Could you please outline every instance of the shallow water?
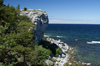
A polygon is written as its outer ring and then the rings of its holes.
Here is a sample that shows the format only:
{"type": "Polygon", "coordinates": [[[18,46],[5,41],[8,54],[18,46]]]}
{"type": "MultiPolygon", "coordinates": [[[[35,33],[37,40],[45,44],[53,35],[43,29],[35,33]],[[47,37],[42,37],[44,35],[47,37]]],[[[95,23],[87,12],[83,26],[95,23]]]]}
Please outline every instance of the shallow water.
{"type": "Polygon", "coordinates": [[[94,41],[100,41],[100,25],[92,25],[86,24],[88,25],[82,24],[84,25],[80,24],[49,24],[47,29],[45,33],[45,35],[54,39],[59,39],[64,42],[65,42],[70,46],[75,47],[77,49],[76,56],[76,60],[78,61],[92,63],[92,66],[100,66],[100,44],[94,44],[90,45],[86,43],[89,41],[89,42],[94,41]]]}

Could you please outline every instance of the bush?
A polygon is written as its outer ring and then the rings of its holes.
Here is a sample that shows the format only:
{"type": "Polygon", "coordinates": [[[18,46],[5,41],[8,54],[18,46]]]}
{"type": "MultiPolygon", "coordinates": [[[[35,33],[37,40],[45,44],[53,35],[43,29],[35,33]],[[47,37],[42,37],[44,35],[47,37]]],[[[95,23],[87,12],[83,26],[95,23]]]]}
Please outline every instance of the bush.
{"type": "Polygon", "coordinates": [[[2,4],[2,6],[0,6],[0,23],[5,28],[6,27],[8,28],[4,31],[5,33],[9,33],[12,32],[16,30],[16,26],[18,25],[19,22],[18,21],[19,20],[19,10],[15,9],[15,7],[12,6],[9,6],[9,5],[8,6],[5,5],[4,7],[2,3],[3,3],[3,0],[0,1],[1,4],[2,4]],[[1,1],[2,1],[2,2],[1,1]],[[13,29],[12,29],[13,28],[13,29]]]}
{"type": "Polygon", "coordinates": [[[29,56],[31,60],[30,62],[33,63],[34,61],[34,65],[37,65],[38,63],[42,63],[50,56],[51,52],[50,50],[46,49],[41,46],[35,46],[35,48],[34,52],[30,53],[29,56]]]}
{"type": "Polygon", "coordinates": [[[69,64],[67,63],[65,63],[64,66],[69,66],[69,64]]]}
{"type": "Polygon", "coordinates": [[[27,8],[25,6],[24,11],[27,11],[27,8]]]}
{"type": "Polygon", "coordinates": [[[24,21],[28,22],[33,22],[31,20],[27,19],[27,20],[24,21]]]}
{"type": "Polygon", "coordinates": [[[59,56],[62,52],[63,51],[59,48],[57,49],[56,50],[56,56],[59,56]]]}
{"type": "Polygon", "coordinates": [[[53,58],[52,57],[52,61],[55,62],[58,60],[53,58]]]}
{"type": "Polygon", "coordinates": [[[25,15],[21,15],[20,18],[22,20],[27,20],[29,18],[25,15]]]}

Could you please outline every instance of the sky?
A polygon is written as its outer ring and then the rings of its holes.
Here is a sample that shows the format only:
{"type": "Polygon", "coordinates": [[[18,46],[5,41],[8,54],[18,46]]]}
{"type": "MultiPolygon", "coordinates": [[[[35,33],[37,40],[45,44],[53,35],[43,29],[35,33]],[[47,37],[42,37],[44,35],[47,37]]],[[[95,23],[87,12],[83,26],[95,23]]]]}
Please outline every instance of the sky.
{"type": "Polygon", "coordinates": [[[4,0],[4,4],[10,4],[10,6],[18,7],[17,6],[19,3],[20,5],[20,9],[24,9],[24,7],[28,8],[29,9],[40,9],[47,12],[49,20],[49,23],[58,24],[100,24],[100,0],[4,0]]]}

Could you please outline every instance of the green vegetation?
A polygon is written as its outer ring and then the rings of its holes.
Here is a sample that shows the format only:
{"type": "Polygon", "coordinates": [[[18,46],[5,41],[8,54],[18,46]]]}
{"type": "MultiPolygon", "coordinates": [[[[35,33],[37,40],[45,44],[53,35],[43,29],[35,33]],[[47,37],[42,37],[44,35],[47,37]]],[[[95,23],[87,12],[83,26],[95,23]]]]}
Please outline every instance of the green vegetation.
{"type": "Polygon", "coordinates": [[[55,48],[52,46],[53,44],[49,42],[46,38],[47,37],[43,37],[43,41],[45,42],[41,42],[44,48],[50,49],[55,56],[59,56],[62,52],[63,51],[59,48],[55,48]]]}
{"type": "Polygon", "coordinates": [[[62,52],[60,48],[57,48],[56,51],[56,56],[59,56],[62,52]]]}
{"type": "Polygon", "coordinates": [[[35,46],[35,51],[29,54],[30,58],[31,59],[33,59],[29,62],[33,63],[34,61],[34,65],[41,64],[42,63],[50,56],[51,52],[50,50],[46,49],[41,46],[35,46]],[[34,57],[33,58],[33,56],[34,56],[34,57]]]}
{"type": "MultiPolygon", "coordinates": [[[[32,24],[31,20],[29,20],[27,16],[24,15],[20,16],[20,6],[19,4],[16,8],[12,6],[6,5],[3,4],[3,0],[0,0],[0,66],[13,66],[15,65],[20,66],[24,66],[29,63],[31,65],[36,65],[34,66],[38,65],[45,66],[45,62],[44,64],[45,59],[46,59],[50,56],[51,52],[51,51],[41,46],[37,46],[37,42],[35,42],[34,38],[33,38],[34,36],[33,31],[28,32],[28,29],[31,27],[35,27],[35,24],[32,24]],[[33,39],[34,41],[32,41],[33,39]],[[33,48],[34,47],[36,48],[33,48]]],[[[26,8],[25,10],[27,10],[26,8]]]]}
{"type": "MultiPolygon", "coordinates": [[[[20,66],[30,66],[28,65],[35,66],[46,66],[44,62],[50,55],[52,53],[56,56],[60,55],[62,52],[60,48],[53,48],[53,44],[52,44],[48,41],[47,41],[45,37],[44,37],[42,42],[41,42],[39,46],[38,45],[34,38],[34,36],[33,31],[28,32],[28,29],[31,27],[35,28],[35,24],[32,23],[27,16],[23,15],[20,16],[20,7],[19,3],[18,6],[16,8],[12,6],[11,7],[8,3],[8,5],[4,5],[3,2],[3,0],[0,0],[0,66],[15,66],[13,65],[20,66]]],[[[80,62],[79,64],[72,63],[74,64],[71,66],[81,66],[80,62]]],[[[40,12],[47,13],[41,10],[33,10],[33,12],[42,11],[40,12]]],[[[29,11],[25,6],[24,11],[29,11]]],[[[72,55],[70,51],[66,52],[71,54],[70,55],[70,56],[74,55],[73,53],[72,55]]],[[[57,61],[56,59],[52,59],[53,62],[57,61]]],[[[66,62],[65,66],[69,66],[68,62],[67,64],[66,62]]],[[[69,60],[73,62],[74,58],[71,60],[69,60]]],[[[53,63],[51,63],[48,65],[53,65],[53,63]]]]}
{"type": "Polygon", "coordinates": [[[38,10],[27,10],[29,9],[25,10],[23,8],[22,12],[26,11],[29,12],[39,12],[37,11],[41,12],[46,13],[46,11],[38,10]]]}
{"type": "Polygon", "coordinates": [[[72,63],[71,65],[69,63],[65,63],[64,66],[86,66],[88,65],[82,65],[82,63],[80,62],[76,63],[72,63]]]}
{"type": "Polygon", "coordinates": [[[9,33],[15,30],[16,30],[17,24],[18,26],[20,16],[19,15],[19,5],[17,6],[18,10],[14,7],[13,6],[9,6],[9,3],[6,7],[6,4],[4,7],[3,0],[0,0],[0,4],[1,2],[0,7],[0,27],[1,25],[0,29],[2,29],[2,32],[1,30],[0,34],[3,33],[9,33]],[[2,27],[4,28],[1,28],[2,27]]]}
{"type": "Polygon", "coordinates": [[[24,11],[27,11],[27,8],[25,6],[24,11]]]}
{"type": "Polygon", "coordinates": [[[55,62],[58,60],[53,58],[52,57],[52,61],[55,62]]]}

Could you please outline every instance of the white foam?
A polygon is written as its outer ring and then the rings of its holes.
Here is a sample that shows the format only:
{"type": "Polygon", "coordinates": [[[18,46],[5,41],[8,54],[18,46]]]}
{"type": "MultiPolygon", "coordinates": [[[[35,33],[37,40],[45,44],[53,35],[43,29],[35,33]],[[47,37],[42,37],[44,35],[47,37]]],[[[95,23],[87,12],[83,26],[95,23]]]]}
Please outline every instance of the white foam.
{"type": "Polygon", "coordinates": [[[75,41],[78,41],[78,39],[75,39],[75,41]]]}
{"type": "Polygon", "coordinates": [[[60,38],[60,37],[64,37],[62,36],[56,36],[60,38]]]}
{"type": "Polygon", "coordinates": [[[91,42],[87,42],[87,44],[100,44],[100,41],[93,41],[91,42]]]}
{"type": "Polygon", "coordinates": [[[49,35],[44,35],[44,37],[49,37],[49,35]]]}

